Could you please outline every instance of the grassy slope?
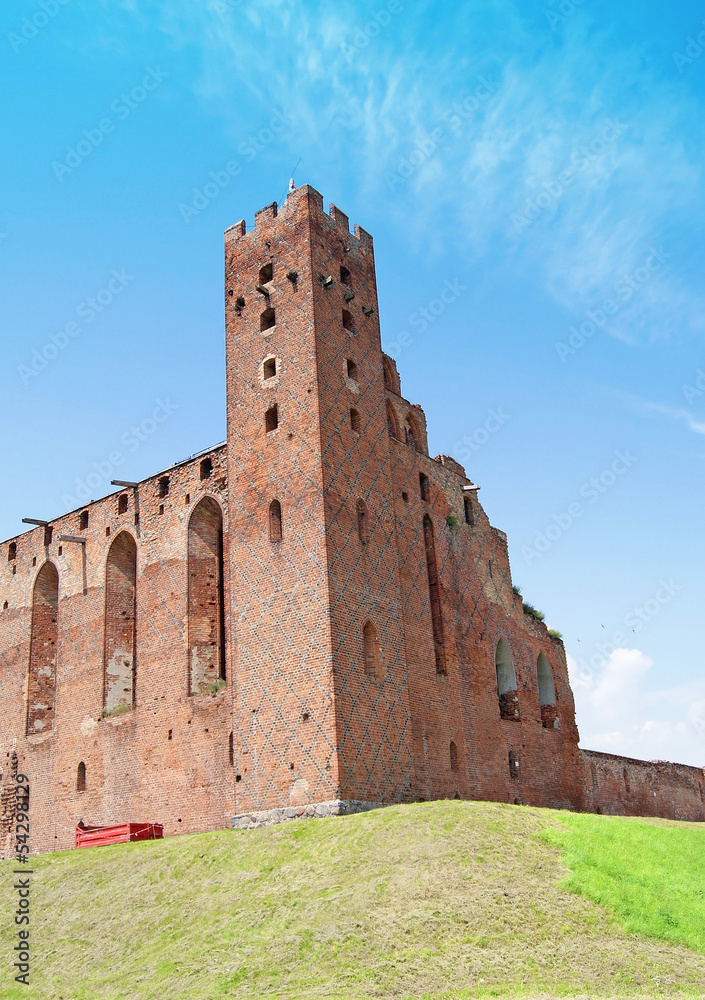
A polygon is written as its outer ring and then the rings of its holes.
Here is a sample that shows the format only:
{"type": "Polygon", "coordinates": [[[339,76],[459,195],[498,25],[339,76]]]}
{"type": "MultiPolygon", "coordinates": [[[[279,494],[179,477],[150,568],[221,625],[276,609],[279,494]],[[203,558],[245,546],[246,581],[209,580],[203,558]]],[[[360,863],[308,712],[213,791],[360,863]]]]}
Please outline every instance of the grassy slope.
{"type": "MultiPolygon", "coordinates": [[[[439,802],[390,808],[343,819],[304,821],[246,833],[226,831],[154,842],[55,854],[36,859],[33,896],[33,942],[35,953],[31,988],[12,988],[5,957],[11,952],[11,866],[3,862],[0,901],[0,996],[48,1000],[113,1000],[117,998],[215,1000],[220,997],[347,998],[564,997],[705,996],[705,955],[680,945],[628,934],[598,905],[561,886],[568,873],[546,835],[563,839],[570,857],[575,859],[582,827],[597,844],[618,830],[645,830],[646,841],[616,840],[605,859],[615,870],[618,851],[641,848],[666,832],[672,850],[690,851],[705,846],[705,830],[682,824],[651,824],[487,803],[439,802]],[[674,848],[684,836],[690,847],[674,848]]],[[[668,900],[673,868],[662,864],[661,900],[668,900]]],[[[573,878],[582,879],[596,857],[585,853],[573,878]]],[[[676,901],[678,908],[696,907],[682,883],[676,901]]],[[[657,849],[654,862],[639,864],[657,886],[657,849]]]]}

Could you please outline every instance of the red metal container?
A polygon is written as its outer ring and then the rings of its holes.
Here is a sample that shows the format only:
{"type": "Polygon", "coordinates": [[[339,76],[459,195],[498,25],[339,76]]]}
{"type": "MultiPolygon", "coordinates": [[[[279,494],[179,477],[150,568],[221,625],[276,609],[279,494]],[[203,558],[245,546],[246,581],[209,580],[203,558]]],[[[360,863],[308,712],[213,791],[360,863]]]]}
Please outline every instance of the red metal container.
{"type": "Polygon", "coordinates": [[[75,847],[80,848],[163,838],[163,825],[154,823],[127,823],[113,826],[76,826],[75,831],[75,847]]]}

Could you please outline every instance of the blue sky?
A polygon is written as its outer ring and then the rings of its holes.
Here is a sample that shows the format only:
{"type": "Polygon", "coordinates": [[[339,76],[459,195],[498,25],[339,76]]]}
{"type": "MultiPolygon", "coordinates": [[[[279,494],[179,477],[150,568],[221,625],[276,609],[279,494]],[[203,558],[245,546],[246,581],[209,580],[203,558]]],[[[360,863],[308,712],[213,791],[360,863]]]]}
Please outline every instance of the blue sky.
{"type": "Polygon", "coordinates": [[[705,9],[693,2],[568,0],[447,4],[398,0],[327,4],[281,0],[17,1],[0,12],[3,143],[0,195],[0,328],[3,362],[0,537],[19,533],[23,516],[54,517],[85,489],[93,497],[109,492],[109,478],[141,479],[225,437],[221,235],[226,227],[285,194],[292,170],[375,236],[384,347],[397,358],[405,395],[426,408],[431,453],[450,453],[463,461],[493,522],[508,533],[514,581],[564,636],[573,674],[582,745],[642,757],[705,763],[705,684],[702,653],[703,471],[705,456],[705,309],[703,305],[702,127],[705,86],[705,9]]]}

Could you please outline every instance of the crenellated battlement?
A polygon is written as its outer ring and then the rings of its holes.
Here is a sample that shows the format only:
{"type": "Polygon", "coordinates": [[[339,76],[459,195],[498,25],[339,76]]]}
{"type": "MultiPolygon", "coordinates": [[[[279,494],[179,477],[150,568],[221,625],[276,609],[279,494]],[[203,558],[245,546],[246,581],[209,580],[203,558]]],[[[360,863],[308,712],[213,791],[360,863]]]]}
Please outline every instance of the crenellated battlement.
{"type": "Polygon", "coordinates": [[[334,223],[341,233],[355,238],[361,246],[371,246],[373,241],[371,235],[356,223],[351,233],[349,217],[332,202],[329,206],[329,213],[325,212],[322,194],[310,185],[305,184],[288,194],[281,206],[273,202],[255,212],[253,229],[248,232],[245,221],[241,220],[225,231],[226,244],[249,236],[255,240],[259,239],[262,231],[276,224],[276,220],[280,217],[286,218],[288,223],[291,213],[316,212],[334,223]]]}

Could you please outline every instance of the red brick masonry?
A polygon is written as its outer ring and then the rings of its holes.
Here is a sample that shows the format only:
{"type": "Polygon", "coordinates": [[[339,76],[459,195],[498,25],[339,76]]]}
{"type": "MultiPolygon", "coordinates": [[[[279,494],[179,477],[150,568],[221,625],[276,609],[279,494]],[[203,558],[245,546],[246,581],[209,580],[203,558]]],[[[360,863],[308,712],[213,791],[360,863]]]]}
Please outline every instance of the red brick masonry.
{"type": "Polygon", "coordinates": [[[0,559],[0,853],[13,851],[11,775],[13,758],[29,777],[33,852],[72,847],[76,823],[163,822],[165,835],[228,827],[232,817],[269,810],[285,816],[352,809],[354,805],[455,797],[705,820],[703,770],[580,751],[563,644],[523,610],[522,598],[513,592],[504,533],[491,526],[462,467],[448,456],[428,456],[424,412],[403,398],[395,363],[381,352],[372,238],[333,206],[326,214],[320,194],[306,185],[257,213],[253,232],[240,222],[225,233],[227,443],[2,544],[0,559]]]}

